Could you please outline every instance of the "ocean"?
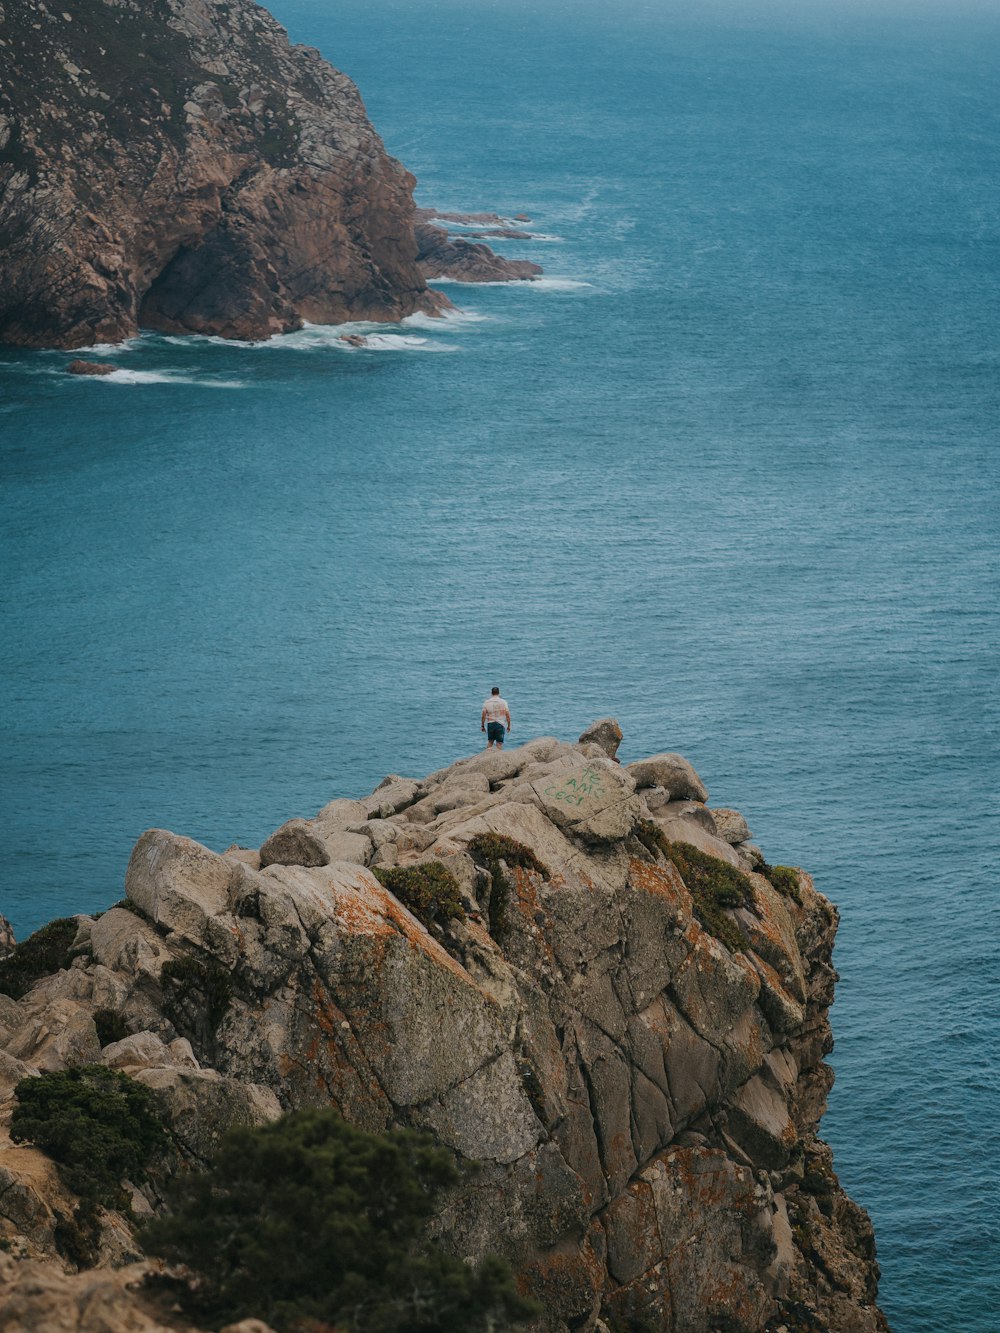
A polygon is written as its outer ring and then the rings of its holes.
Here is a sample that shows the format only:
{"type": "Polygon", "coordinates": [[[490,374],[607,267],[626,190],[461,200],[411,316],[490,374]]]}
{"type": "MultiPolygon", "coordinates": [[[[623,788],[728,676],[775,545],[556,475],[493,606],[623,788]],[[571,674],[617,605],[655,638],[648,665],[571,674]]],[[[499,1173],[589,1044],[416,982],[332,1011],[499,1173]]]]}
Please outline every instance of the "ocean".
{"type": "Polygon", "coordinates": [[[881,1299],[896,1333],[994,1333],[1000,1326],[998,1275],[998,696],[997,439],[1000,355],[1000,15],[989,7],[624,3],[276,0],[277,18],[356,79],[388,148],[416,173],[421,204],[530,217],[539,239],[496,246],[545,265],[541,283],[444,288],[457,313],[375,329],[367,349],[340,343],[341,329],[311,328],[255,346],[150,335],[99,355],[123,368],[107,382],[66,377],[67,354],[0,349],[3,582],[0,660],[5,703],[0,762],[6,859],[0,903],[20,937],[57,914],[100,909],[118,898],[131,845],[146,826],[169,827],[213,846],[256,845],[290,815],[309,815],[334,796],[366,793],[389,771],[419,776],[479,747],[479,705],[494,683],[512,703],[515,741],[546,733],[572,739],[596,716],[620,719],[625,760],[668,748],[689,756],[718,804],[741,808],[770,861],[805,865],[840,908],[834,1092],[824,1124],[844,1186],[874,1217],[883,1272],[881,1299]]]}

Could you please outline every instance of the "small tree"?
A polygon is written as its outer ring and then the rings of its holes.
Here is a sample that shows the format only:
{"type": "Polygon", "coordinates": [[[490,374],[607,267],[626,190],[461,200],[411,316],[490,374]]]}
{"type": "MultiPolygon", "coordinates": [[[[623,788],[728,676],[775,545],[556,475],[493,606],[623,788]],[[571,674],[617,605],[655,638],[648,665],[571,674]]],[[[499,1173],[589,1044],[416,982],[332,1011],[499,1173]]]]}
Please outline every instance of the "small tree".
{"type": "Polygon", "coordinates": [[[127,1209],[129,1205],[121,1183],[126,1178],[137,1184],[148,1178],[150,1169],[167,1157],[171,1148],[163,1109],[156,1093],[123,1074],[98,1064],[24,1078],[17,1084],[10,1131],[13,1142],[31,1142],[53,1159],[65,1184],[81,1199],[71,1218],[60,1215],[55,1239],[59,1250],[80,1267],[94,1263],[99,1232],[98,1206],[127,1209]]]}
{"type": "Polygon", "coordinates": [[[144,1234],[147,1249],[193,1268],[199,1277],[191,1292],[194,1305],[218,1325],[256,1315],[283,1331],[308,1320],[356,1333],[476,1333],[505,1328],[536,1311],[517,1294],[508,1267],[494,1258],[473,1269],[427,1242],[426,1225],[439,1192],[460,1178],[450,1155],[413,1131],[373,1135],[345,1123],[332,1109],[297,1111],[264,1128],[230,1130],[208,1171],[176,1181],[170,1214],[149,1224],[144,1234]]]}
{"type": "Polygon", "coordinates": [[[171,1145],[166,1133],[164,1115],[156,1093],[122,1073],[100,1065],[88,1065],[26,1078],[15,1087],[16,1103],[11,1122],[11,1137],[14,1142],[32,1142],[53,1159],[66,1185],[82,1198],[111,1207],[122,1203],[122,1181],[126,1178],[137,1184],[145,1179],[150,1165],[165,1154],[171,1145]]]}

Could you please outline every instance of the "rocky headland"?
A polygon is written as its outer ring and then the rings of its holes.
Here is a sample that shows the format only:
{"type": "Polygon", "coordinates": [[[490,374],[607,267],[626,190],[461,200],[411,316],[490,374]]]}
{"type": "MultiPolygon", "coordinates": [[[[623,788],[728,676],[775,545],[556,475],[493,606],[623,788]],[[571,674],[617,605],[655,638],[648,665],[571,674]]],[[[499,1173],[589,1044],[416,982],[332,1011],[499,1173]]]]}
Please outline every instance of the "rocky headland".
{"type": "Polygon", "coordinates": [[[511,260],[497,254],[483,242],[482,237],[532,240],[534,234],[509,225],[509,220],[492,213],[441,213],[433,209],[416,209],[415,232],[418,248],[418,263],[423,274],[429,279],[442,278],[471,283],[481,283],[535,280],[543,274],[542,266],[529,260],[511,260]],[[456,234],[441,222],[476,228],[456,234]]]}
{"type": "Polygon", "coordinates": [[[0,935],[0,1171],[0,1328],[103,1333],[191,1327],[152,1300],[137,1220],[164,1207],[156,1183],[121,1183],[131,1205],[96,1210],[94,1252],[86,1259],[67,1242],[77,1201],[46,1155],[8,1133],[17,1083],[54,1071],[102,1065],[156,1091],[182,1168],[199,1170],[231,1126],[266,1124],[297,1108],[327,1106],[366,1131],[423,1128],[459,1162],[479,1164],[444,1196],[431,1225],[438,1246],[468,1262],[499,1254],[544,1312],[529,1326],[541,1333],[659,1329],[677,1333],[875,1333],[888,1327],[876,1304],[878,1270],[869,1218],[841,1189],[818,1128],[833,1077],[826,1063],[837,913],[802,870],[767,864],[739,811],[711,808],[701,779],[682,757],[665,752],[623,767],[614,757],[622,733],[608,718],[571,745],[549,738],[464,759],[421,780],[390,775],[367,797],[333,800],[310,819],[290,819],[257,849],[231,848],[222,855],[163,829],[143,833],[127,867],[124,900],[99,915],[68,918],[16,947],[0,935]]]}
{"type": "MultiPolygon", "coordinates": [[[[385,151],[353,83],[310,48],[290,45],[280,24],[252,0],[78,0],[70,7],[40,0],[0,0],[0,341],[32,347],[74,348],[126,339],[140,328],[257,340],[313,322],[390,321],[447,307],[447,298],[427,287],[414,230],[413,177],[385,151]]],[[[450,275],[435,259],[434,275],[450,275]]]]}

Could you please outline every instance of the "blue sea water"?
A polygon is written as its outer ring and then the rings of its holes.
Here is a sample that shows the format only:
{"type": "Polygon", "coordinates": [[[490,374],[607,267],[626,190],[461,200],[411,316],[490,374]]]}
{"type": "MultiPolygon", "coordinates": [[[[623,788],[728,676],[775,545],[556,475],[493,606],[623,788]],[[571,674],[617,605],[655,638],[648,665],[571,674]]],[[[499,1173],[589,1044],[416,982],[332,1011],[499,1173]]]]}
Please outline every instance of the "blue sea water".
{"type": "Polygon", "coordinates": [[[389,771],[420,775],[478,747],[480,699],[497,682],[513,705],[515,740],[546,732],[572,739],[591,718],[613,712],[625,729],[624,758],[674,748],[693,759],[717,803],[742,808],[771,861],[805,864],[839,907],[836,1086],[824,1124],[844,1185],[874,1216],[883,1271],[882,1301],[896,1333],[990,1333],[998,1328],[998,948],[997,433],[1000,356],[1000,15],[986,7],[695,4],[277,0],[276,16],[356,78],[388,147],[417,174],[423,204],[528,215],[548,239],[502,247],[545,264],[547,281],[529,286],[445,287],[461,314],[378,330],[369,350],[348,349],[333,330],[309,329],[256,347],[148,335],[106,354],[123,372],[107,382],[65,377],[66,355],[0,349],[3,503],[2,682],[6,701],[0,757],[6,859],[0,905],[22,935],[58,913],[97,909],[120,897],[129,848],[145,826],[167,826],[213,845],[256,844],[285,818],[369,789],[389,771]]]}

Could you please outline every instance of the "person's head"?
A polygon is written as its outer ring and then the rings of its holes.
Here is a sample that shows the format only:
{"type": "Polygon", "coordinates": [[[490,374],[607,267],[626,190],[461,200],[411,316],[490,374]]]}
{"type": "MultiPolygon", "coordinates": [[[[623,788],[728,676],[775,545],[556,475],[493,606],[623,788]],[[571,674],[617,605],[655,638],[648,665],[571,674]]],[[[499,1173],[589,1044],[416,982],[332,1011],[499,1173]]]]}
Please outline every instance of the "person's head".
{"type": "Polygon", "coordinates": [[[498,696],[500,692],[499,687],[493,686],[491,691],[492,696],[498,696]]]}

